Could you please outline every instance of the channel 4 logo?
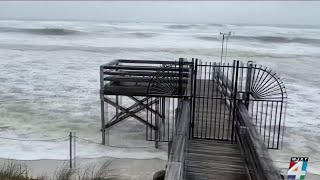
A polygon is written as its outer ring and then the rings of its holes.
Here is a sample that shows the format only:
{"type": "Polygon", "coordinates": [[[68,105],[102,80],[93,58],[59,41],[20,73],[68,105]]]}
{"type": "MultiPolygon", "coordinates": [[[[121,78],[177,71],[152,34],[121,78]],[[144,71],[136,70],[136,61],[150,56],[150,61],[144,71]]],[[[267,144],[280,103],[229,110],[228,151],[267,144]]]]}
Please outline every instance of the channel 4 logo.
{"type": "Polygon", "coordinates": [[[305,179],[306,173],[307,173],[308,157],[291,157],[291,160],[289,166],[288,175],[288,179],[297,179],[301,180],[305,179]]]}

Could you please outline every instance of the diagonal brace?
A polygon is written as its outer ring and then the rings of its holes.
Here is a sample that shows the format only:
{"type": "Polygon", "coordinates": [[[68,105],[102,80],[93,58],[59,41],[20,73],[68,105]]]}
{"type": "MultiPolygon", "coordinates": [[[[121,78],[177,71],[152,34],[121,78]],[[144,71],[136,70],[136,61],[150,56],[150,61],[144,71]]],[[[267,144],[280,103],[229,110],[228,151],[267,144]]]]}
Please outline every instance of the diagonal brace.
{"type": "MultiPolygon", "coordinates": [[[[131,116],[132,115],[128,114],[123,113],[124,115],[118,118],[113,120],[114,121],[109,121],[105,126],[106,128],[110,128],[110,127],[131,116]]],[[[146,108],[143,107],[139,107],[139,108],[133,111],[129,111],[132,112],[134,114],[138,113],[139,112],[144,109],[146,108]]],[[[148,106],[150,106],[158,101],[156,100],[154,100],[150,102],[149,101],[148,106]]],[[[127,110],[129,109],[128,107],[127,110]]]]}
{"type": "Polygon", "coordinates": [[[144,104],[145,99],[144,101],[144,99],[140,100],[132,96],[127,96],[138,103],[141,103],[138,105],[142,106],[148,110],[149,110],[156,115],[157,115],[161,118],[163,118],[163,114],[162,116],[158,111],[156,111],[152,108],[148,107],[151,105],[148,105],[144,104]]]}
{"type": "Polygon", "coordinates": [[[142,123],[146,125],[155,130],[156,128],[156,127],[142,119],[142,118],[138,116],[134,113],[131,111],[130,111],[127,109],[119,105],[105,97],[104,96],[104,101],[110,104],[115,107],[120,109],[122,111],[128,114],[128,116],[132,116],[133,117],[142,123]]]}
{"type": "MultiPolygon", "coordinates": [[[[120,112],[120,113],[115,115],[109,122],[114,120],[117,119],[127,113],[123,112],[120,112]]],[[[134,109],[134,108],[139,106],[140,102],[136,102],[136,103],[125,109],[130,110],[134,109]]],[[[151,98],[149,97],[145,97],[147,98],[143,98],[141,101],[140,99],[141,103],[142,103],[147,100],[151,98]]]]}

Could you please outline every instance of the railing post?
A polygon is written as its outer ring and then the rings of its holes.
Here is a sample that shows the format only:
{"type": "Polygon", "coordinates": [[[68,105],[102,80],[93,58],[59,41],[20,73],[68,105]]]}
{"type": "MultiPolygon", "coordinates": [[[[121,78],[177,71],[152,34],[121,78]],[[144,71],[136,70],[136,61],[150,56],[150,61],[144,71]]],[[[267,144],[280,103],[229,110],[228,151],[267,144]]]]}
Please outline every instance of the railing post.
{"type": "Polygon", "coordinates": [[[189,106],[192,106],[192,115],[191,119],[192,123],[192,130],[190,131],[191,135],[191,138],[193,138],[194,134],[194,124],[195,118],[196,102],[197,86],[197,73],[198,63],[198,59],[195,59],[194,67],[193,78],[193,95],[192,99],[193,97],[192,105],[189,106]]]}
{"type": "Polygon", "coordinates": [[[182,74],[184,69],[183,70],[184,66],[184,60],[183,58],[179,58],[179,74],[178,89],[178,94],[180,95],[178,95],[180,99],[182,96],[182,78],[183,78],[182,74]]]}
{"type": "Polygon", "coordinates": [[[245,105],[248,110],[250,97],[251,91],[251,87],[252,75],[253,63],[252,61],[248,61],[247,66],[246,84],[244,97],[245,101],[245,105]]]}
{"type": "Polygon", "coordinates": [[[232,78],[236,78],[234,80],[234,84],[233,101],[233,107],[232,111],[233,109],[232,118],[232,125],[231,140],[232,145],[234,142],[235,136],[234,138],[235,134],[235,126],[236,116],[237,110],[236,112],[237,106],[237,97],[238,91],[237,93],[238,89],[237,91],[238,86],[238,82],[239,66],[239,61],[236,61],[235,67],[234,67],[236,71],[235,72],[235,77],[232,78]]]}
{"type": "Polygon", "coordinates": [[[155,104],[156,112],[157,112],[155,116],[155,128],[156,126],[155,133],[155,148],[158,148],[159,146],[159,119],[160,109],[159,104],[160,98],[156,98],[156,106],[155,104]]]}

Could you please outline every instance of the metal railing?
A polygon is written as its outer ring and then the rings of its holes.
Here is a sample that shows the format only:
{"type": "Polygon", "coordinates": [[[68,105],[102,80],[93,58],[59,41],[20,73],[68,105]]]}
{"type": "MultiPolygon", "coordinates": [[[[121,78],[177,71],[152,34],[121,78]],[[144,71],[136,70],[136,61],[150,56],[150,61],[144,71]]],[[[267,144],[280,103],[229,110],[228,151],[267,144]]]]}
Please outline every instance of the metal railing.
{"type": "Polygon", "coordinates": [[[201,61],[197,63],[194,74],[195,78],[193,87],[194,89],[193,97],[196,101],[197,111],[208,112],[206,113],[195,113],[195,121],[193,131],[193,137],[218,140],[233,141],[235,138],[233,129],[236,106],[236,102],[244,103],[252,119],[252,122],[256,127],[266,146],[270,149],[280,149],[282,141],[287,97],[286,90],[280,78],[271,70],[257,65],[253,65],[250,61],[248,64],[244,64],[239,61],[235,61],[232,63],[209,63],[201,61]],[[208,119],[214,119],[214,123],[207,124],[208,119]]]}
{"type": "Polygon", "coordinates": [[[242,154],[247,165],[249,175],[252,180],[282,180],[278,168],[275,167],[273,161],[268,152],[268,150],[260,137],[258,132],[254,125],[245,105],[240,102],[237,106],[237,114],[235,128],[236,138],[241,150],[242,154]]]}

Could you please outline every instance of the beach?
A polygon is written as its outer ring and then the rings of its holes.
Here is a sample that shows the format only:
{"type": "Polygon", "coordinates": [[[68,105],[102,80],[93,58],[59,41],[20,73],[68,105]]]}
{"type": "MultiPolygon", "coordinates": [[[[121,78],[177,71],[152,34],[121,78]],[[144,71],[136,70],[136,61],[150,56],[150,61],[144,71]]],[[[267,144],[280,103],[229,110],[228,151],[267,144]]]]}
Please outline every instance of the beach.
{"type": "MultiPolygon", "coordinates": [[[[288,92],[288,103],[287,114],[285,123],[286,127],[281,150],[272,150],[271,154],[277,166],[284,170],[288,168],[291,156],[309,156],[308,174],[319,174],[320,162],[320,137],[318,131],[320,124],[318,120],[320,104],[320,82],[317,78],[320,74],[320,64],[318,60],[320,56],[320,28],[316,27],[237,24],[189,24],[167,23],[135,23],[72,21],[28,21],[0,20],[0,69],[1,73],[0,100],[0,137],[9,138],[17,140],[0,139],[0,157],[7,159],[28,160],[34,170],[50,164],[60,164],[62,159],[67,159],[69,150],[68,137],[69,132],[76,132],[77,136],[84,139],[77,142],[77,156],[91,161],[97,161],[102,156],[116,159],[110,167],[118,168],[123,166],[124,169],[116,173],[128,177],[127,172],[135,173],[135,176],[148,178],[154,171],[163,169],[167,155],[167,148],[154,149],[154,142],[147,142],[145,136],[145,126],[134,119],[130,118],[110,129],[110,144],[117,147],[101,146],[101,133],[99,87],[99,66],[117,58],[159,60],[177,60],[181,57],[188,58],[198,58],[210,62],[220,62],[221,44],[221,37],[218,33],[232,31],[236,33],[229,38],[227,62],[232,62],[235,58],[244,61],[253,61],[273,69],[282,77],[288,92]],[[20,141],[23,140],[42,140],[64,138],[53,141],[20,141]],[[143,175],[136,172],[147,173],[143,175]]],[[[115,113],[115,109],[109,107],[108,115],[109,120],[115,113]]],[[[131,102],[125,98],[120,101],[125,106],[129,106],[131,102]]],[[[36,174],[43,171],[32,170],[36,174]]],[[[49,168],[55,169],[55,165],[49,168]]]]}

